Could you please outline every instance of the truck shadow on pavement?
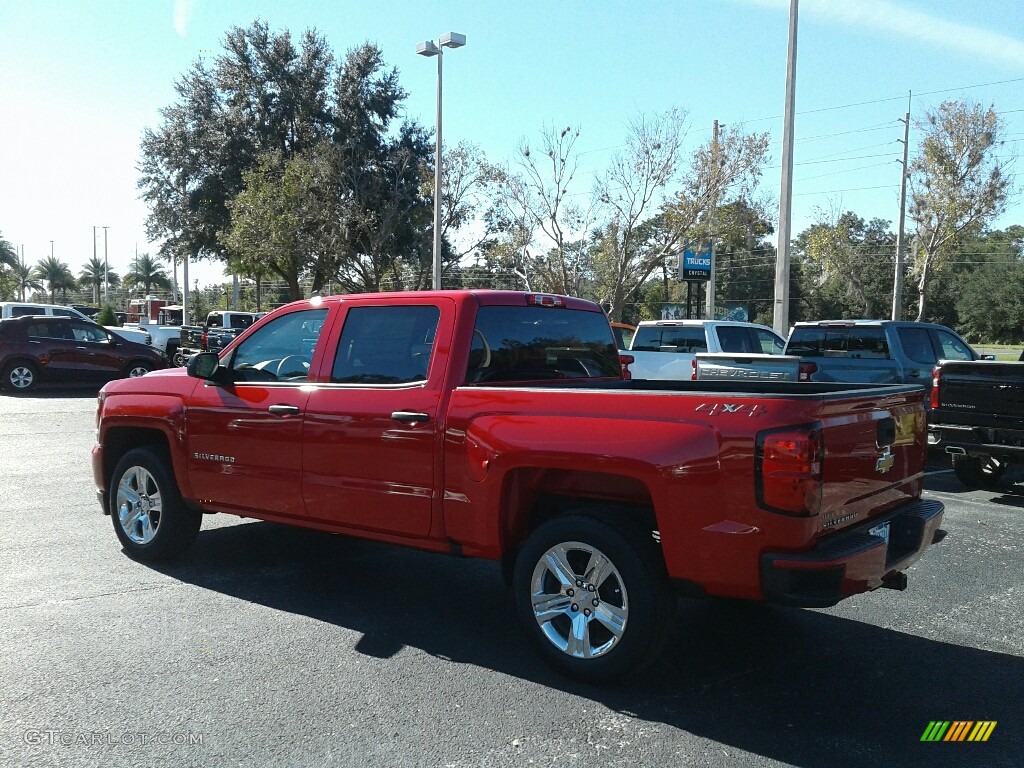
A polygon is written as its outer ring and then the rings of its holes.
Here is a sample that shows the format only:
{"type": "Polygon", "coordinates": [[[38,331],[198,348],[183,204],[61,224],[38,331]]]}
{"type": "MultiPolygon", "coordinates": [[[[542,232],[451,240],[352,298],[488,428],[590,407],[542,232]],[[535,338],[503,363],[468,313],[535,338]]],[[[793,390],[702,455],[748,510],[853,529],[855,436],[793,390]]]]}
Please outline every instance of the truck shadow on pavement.
{"type": "MultiPolygon", "coordinates": [[[[1024,698],[1024,658],[978,649],[880,627],[824,612],[712,600],[683,602],[673,644],[649,669],[605,688],[577,683],[553,673],[534,655],[516,621],[512,596],[504,588],[498,568],[491,563],[451,558],[274,524],[257,522],[204,530],[186,559],[158,569],[173,578],[259,605],[304,616],[363,634],[354,651],[385,659],[410,646],[452,663],[468,664],[553,687],[596,702],[631,718],[678,729],[784,763],[810,767],[948,765],[1019,766],[1024,739],[1020,703],[1024,698]],[[921,735],[932,720],[998,720],[998,725],[987,743],[922,743],[921,735]]],[[[750,757],[733,755],[736,765],[750,757]]]]}

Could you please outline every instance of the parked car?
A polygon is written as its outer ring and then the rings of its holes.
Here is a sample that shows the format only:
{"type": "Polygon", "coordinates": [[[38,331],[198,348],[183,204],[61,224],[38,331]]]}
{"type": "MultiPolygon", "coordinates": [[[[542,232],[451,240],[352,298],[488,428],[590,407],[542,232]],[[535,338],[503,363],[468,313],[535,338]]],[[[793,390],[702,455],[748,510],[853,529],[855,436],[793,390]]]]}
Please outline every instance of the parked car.
{"type": "MultiPolygon", "coordinates": [[[[49,304],[22,302],[2,302],[0,306],[0,319],[5,318],[27,316],[46,316],[69,317],[94,322],[94,318],[90,317],[82,311],[74,307],[49,304]]],[[[152,344],[152,337],[147,331],[136,329],[123,329],[119,327],[108,327],[112,332],[126,340],[141,344],[148,345],[152,344]]]]}
{"type": "Polygon", "coordinates": [[[71,317],[39,315],[0,319],[0,386],[17,393],[30,391],[42,382],[73,384],[100,383],[119,378],[140,376],[151,371],[167,367],[167,362],[161,353],[151,347],[126,340],[92,321],[71,317]]]}
{"type": "Polygon", "coordinates": [[[930,388],[932,371],[939,360],[978,360],[983,358],[967,342],[952,330],[942,325],[910,321],[864,320],[826,320],[817,322],[798,322],[791,330],[784,353],[801,357],[801,379],[810,381],[868,383],[916,383],[930,388]]]}

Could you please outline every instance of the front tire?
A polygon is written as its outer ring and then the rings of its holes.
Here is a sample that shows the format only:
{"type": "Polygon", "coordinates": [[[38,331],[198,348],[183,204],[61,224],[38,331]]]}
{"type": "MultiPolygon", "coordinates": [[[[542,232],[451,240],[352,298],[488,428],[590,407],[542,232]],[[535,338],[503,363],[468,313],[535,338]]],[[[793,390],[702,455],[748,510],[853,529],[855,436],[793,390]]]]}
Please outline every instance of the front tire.
{"type": "Polygon", "coordinates": [[[144,560],[163,560],[175,557],[187,550],[194,541],[201,525],[202,513],[185,506],[170,468],[170,461],[165,451],[146,447],[133,449],[126,453],[118,463],[112,477],[109,491],[111,515],[116,535],[125,549],[131,556],[144,560]]]}
{"type": "Polygon", "coordinates": [[[963,455],[952,455],[952,464],[954,472],[963,485],[973,489],[990,489],[996,486],[1007,468],[1007,462],[991,456],[983,457],[963,455]]]}
{"type": "Polygon", "coordinates": [[[546,662],[563,674],[588,682],[596,682],[624,675],[655,659],[674,620],[675,602],[656,544],[639,529],[616,521],[593,518],[584,513],[556,517],[539,527],[526,542],[516,560],[513,585],[519,616],[534,648],[546,662]]]}
{"type": "Polygon", "coordinates": [[[16,393],[26,393],[32,390],[37,386],[39,379],[39,373],[35,366],[25,361],[15,361],[6,365],[0,375],[3,387],[16,393]]]}

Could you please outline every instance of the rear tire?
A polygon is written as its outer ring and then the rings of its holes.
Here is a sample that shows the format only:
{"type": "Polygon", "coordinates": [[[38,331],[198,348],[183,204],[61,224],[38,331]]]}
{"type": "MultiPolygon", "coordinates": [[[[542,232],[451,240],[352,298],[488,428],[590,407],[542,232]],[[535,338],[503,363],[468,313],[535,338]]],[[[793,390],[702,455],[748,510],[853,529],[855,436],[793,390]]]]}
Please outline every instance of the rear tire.
{"type": "Polygon", "coordinates": [[[655,660],[674,622],[675,601],[657,546],[641,530],[612,519],[596,519],[581,512],[557,517],[541,525],[525,543],[517,557],[512,581],[519,617],[534,648],[547,663],[563,674],[588,682],[597,682],[627,674],[655,660]]]}
{"type": "Polygon", "coordinates": [[[141,376],[154,370],[154,368],[150,363],[142,361],[133,361],[125,368],[125,378],[131,378],[141,376]]]}
{"type": "Polygon", "coordinates": [[[4,366],[0,379],[4,388],[15,393],[26,393],[34,389],[39,381],[39,374],[37,368],[31,363],[24,361],[14,361],[4,366]]]}
{"type": "Polygon", "coordinates": [[[109,491],[109,507],[115,532],[127,553],[141,560],[163,560],[175,557],[187,550],[194,541],[201,525],[202,513],[185,506],[172,473],[169,458],[164,450],[146,447],[133,449],[127,452],[118,463],[112,476],[109,491]]]}
{"type": "Polygon", "coordinates": [[[991,456],[984,457],[961,455],[952,455],[952,464],[954,472],[961,483],[970,488],[979,489],[990,489],[996,486],[1007,468],[1007,462],[991,456]]]}

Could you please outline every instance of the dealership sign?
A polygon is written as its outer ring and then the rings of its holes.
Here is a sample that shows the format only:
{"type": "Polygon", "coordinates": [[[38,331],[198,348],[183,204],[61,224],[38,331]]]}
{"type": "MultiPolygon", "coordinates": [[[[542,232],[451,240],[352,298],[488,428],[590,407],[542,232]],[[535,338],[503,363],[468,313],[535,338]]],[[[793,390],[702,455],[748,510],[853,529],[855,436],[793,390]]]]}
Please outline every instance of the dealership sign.
{"type": "Polygon", "coordinates": [[[680,266],[680,279],[686,281],[709,281],[712,267],[712,258],[710,249],[697,252],[685,250],[683,254],[680,266]]]}

